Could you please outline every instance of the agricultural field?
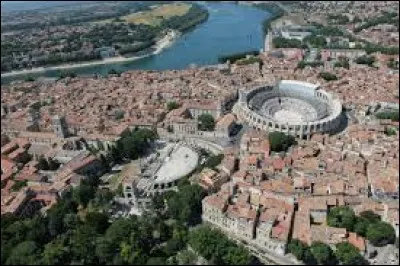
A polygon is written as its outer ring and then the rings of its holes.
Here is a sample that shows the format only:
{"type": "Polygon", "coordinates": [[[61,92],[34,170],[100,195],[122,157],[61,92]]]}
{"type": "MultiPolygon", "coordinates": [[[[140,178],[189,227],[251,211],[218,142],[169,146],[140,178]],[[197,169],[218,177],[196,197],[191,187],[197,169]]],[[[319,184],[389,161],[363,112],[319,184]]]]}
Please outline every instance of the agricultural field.
{"type": "MultiPolygon", "coordinates": [[[[166,4],[154,6],[153,5],[152,10],[140,12],[136,12],[128,15],[119,17],[119,22],[126,22],[136,24],[144,24],[152,26],[159,26],[162,21],[169,18],[177,16],[183,16],[188,12],[192,5],[185,3],[175,3],[171,4],[166,4]]],[[[109,23],[114,21],[115,22],[117,21],[114,19],[108,19],[100,21],[95,22],[93,23],[100,24],[109,23]]]]}

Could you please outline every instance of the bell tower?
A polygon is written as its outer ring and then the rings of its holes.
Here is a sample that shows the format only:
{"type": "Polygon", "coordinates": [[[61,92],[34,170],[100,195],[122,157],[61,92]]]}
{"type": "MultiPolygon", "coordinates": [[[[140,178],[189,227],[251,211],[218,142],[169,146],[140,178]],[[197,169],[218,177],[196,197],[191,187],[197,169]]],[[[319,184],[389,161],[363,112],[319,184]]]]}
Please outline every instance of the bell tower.
{"type": "Polygon", "coordinates": [[[68,130],[64,116],[60,116],[56,115],[52,117],[52,122],[54,133],[60,138],[66,138],[68,135],[68,130]]]}

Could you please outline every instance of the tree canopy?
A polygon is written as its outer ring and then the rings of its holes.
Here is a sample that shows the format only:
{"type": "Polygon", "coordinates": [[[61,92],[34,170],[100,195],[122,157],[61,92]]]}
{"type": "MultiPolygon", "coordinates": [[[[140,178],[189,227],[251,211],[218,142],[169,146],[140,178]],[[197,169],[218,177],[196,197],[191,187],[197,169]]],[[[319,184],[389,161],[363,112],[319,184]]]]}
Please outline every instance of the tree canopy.
{"type": "Polygon", "coordinates": [[[189,243],[192,248],[202,256],[214,264],[219,265],[249,265],[252,259],[252,257],[248,251],[244,247],[236,245],[236,243],[229,239],[223,234],[217,230],[204,225],[200,226],[189,232],[189,243]]]}
{"type": "Polygon", "coordinates": [[[268,137],[270,145],[271,151],[275,151],[278,152],[283,151],[287,151],[289,147],[297,143],[293,136],[284,134],[285,133],[275,131],[268,134],[268,137]]]}
{"type": "Polygon", "coordinates": [[[336,245],[336,250],[335,254],[338,260],[344,265],[365,265],[366,263],[365,259],[363,257],[360,253],[360,252],[356,247],[351,244],[347,242],[343,242],[336,245]]]}
{"type": "Polygon", "coordinates": [[[207,113],[202,113],[204,114],[199,115],[198,120],[199,124],[198,125],[198,129],[204,131],[210,131],[214,130],[215,125],[215,121],[213,116],[212,115],[207,113]]]}
{"type": "Polygon", "coordinates": [[[169,101],[167,104],[167,109],[170,111],[174,109],[175,109],[179,108],[179,104],[175,101],[169,101]]]}
{"type": "Polygon", "coordinates": [[[326,81],[331,81],[336,80],[339,78],[336,75],[328,72],[321,72],[319,75],[319,77],[323,78],[326,81]]]}
{"type": "Polygon", "coordinates": [[[352,231],[355,223],[356,222],[356,218],[354,212],[351,208],[342,206],[338,207],[335,207],[330,210],[328,214],[327,221],[329,226],[336,227],[346,228],[347,230],[352,231]]]}
{"type": "Polygon", "coordinates": [[[318,263],[319,264],[326,265],[330,265],[335,264],[335,257],[333,252],[329,245],[319,242],[314,242],[310,247],[311,254],[312,254],[315,259],[318,263]]]}
{"type": "Polygon", "coordinates": [[[394,228],[389,224],[385,222],[380,221],[378,222],[372,223],[368,226],[366,234],[367,239],[375,246],[383,246],[387,244],[394,243],[396,237],[394,228]]]}
{"type": "Polygon", "coordinates": [[[299,260],[304,260],[305,256],[306,249],[308,248],[306,244],[303,243],[297,239],[292,239],[289,244],[288,247],[288,251],[294,255],[299,260]]]}

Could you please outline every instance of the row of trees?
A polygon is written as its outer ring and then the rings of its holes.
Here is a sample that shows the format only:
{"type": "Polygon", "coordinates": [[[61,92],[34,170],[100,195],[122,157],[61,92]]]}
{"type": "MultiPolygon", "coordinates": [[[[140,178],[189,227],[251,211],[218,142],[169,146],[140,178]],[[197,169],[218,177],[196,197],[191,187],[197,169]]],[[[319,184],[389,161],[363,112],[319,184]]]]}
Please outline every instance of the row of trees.
{"type": "Polygon", "coordinates": [[[324,80],[329,81],[338,80],[338,77],[334,74],[327,72],[321,72],[319,75],[319,77],[323,78],[324,80]]]}
{"type": "Polygon", "coordinates": [[[381,24],[388,24],[397,25],[397,29],[399,25],[399,17],[398,13],[394,12],[384,12],[383,15],[376,17],[373,18],[359,26],[354,29],[354,32],[359,32],[365,29],[381,24]]]}
{"type": "Polygon", "coordinates": [[[142,50],[146,48],[148,48],[155,44],[155,40],[149,40],[151,41],[146,41],[141,43],[135,44],[129,44],[121,47],[118,51],[121,55],[129,54],[131,53],[135,53],[142,50]]]}
{"type": "Polygon", "coordinates": [[[232,63],[233,63],[238,60],[245,58],[246,58],[247,55],[251,55],[255,56],[259,55],[259,51],[255,50],[250,50],[252,51],[249,51],[238,53],[233,54],[229,55],[220,56],[218,59],[218,60],[220,63],[224,63],[228,61],[228,60],[232,63]]]}
{"type": "Polygon", "coordinates": [[[59,168],[60,164],[59,162],[55,160],[50,157],[46,159],[44,156],[40,156],[38,160],[38,168],[41,170],[47,170],[54,171],[58,169],[59,168]]]}
{"type": "Polygon", "coordinates": [[[399,120],[399,113],[398,111],[394,111],[390,112],[391,111],[388,111],[384,112],[380,112],[375,115],[378,119],[392,119],[390,120],[398,122],[399,120]]]}
{"type": "Polygon", "coordinates": [[[347,24],[351,21],[349,19],[346,15],[340,14],[331,14],[329,15],[328,16],[328,20],[330,23],[344,25],[342,24],[347,24]]]}
{"type": "Polygon", "coordinates": [[[349,243],[345,242],[339,243],[335,245],[335,251],[333,251],[329,245],[319,242],[315,242],[308,246],[300,241],[296,239],[292,239],[289,244],[288,247],[289,252],[293,254],[297,259],[302,261],[309,265],[313,265],[317,264],[324,265],[334,265],[338,264],[347,265],[365,265],[367,264],[360,252],[356,247],[349,243]]]}
{"type": "Polygon", "coordinates": [[[364,64],[370,66],[370,67],[373,66],[373,65],[375,61],[375,57],[373,56],[368,56],[364,55],[364,56],[357,57],[355,61],[358,64],[364,64]]]}
{"type": "Polygon", "coordinates": [[[253,56],[251,57],[239,60],[235,63],[238,65],[247,65],[257,63],[261,63],[262,65],[262,60],[258,57],[253,56]]]}
{"type": "Polygon", "coordinates": [[[191,3],[192,6],[190,8],[187,13],[181,16],[175,16],[168,19],[164,20],[160,23],[162,28],[166,28],[175,29],[182,32],[185,32],[189,30],[194,26],[207,20],[209,14],[207,9],[196,3],[191,3]]]}
{"type": "Polygon", "coordinates": [[[290,39],[282,37],[274,37],[272,41],[274,47],[277,48],[307,48],[307,45],[302,42],[301,40],[295,39],[290,39]]]}
{"type": "Polygon", "coordinates": [[[304,38],[303,41],[305,43],[307,43],[313,47],[319,48],[323,48],[326,47],[327,43],[326,38],[323,36],[316,35],[312,34],[304,38]]]}
{"type": "Polygon", "coordinates": [[[303,60],[302,60],[297,64],[297,68],[302,69],[306,67],[306,66],[317,67],[322,66],[325,64],[321,61],[315,61],[307,62],[303,60]]]}

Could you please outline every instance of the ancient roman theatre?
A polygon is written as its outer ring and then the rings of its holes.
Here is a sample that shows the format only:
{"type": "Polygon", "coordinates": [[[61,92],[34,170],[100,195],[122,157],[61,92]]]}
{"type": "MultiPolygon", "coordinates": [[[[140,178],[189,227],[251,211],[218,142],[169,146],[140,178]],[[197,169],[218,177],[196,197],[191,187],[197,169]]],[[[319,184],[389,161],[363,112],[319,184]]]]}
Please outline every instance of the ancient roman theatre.
{"type": "Polygon", "coordinates": [[[268,85],[256,87],[249,90],[239,90],[239,101],[234,106],[233,111],[241,121],[248,123],[253,128],[269,132],[278,131],[300,138],[309,138],[314,133],[330,133],[339,127],[341,120],[342,105],[338,98],[323,90],[318,85],[305,82],[292,80],[282,80],[273,86],[268,85]]]}

